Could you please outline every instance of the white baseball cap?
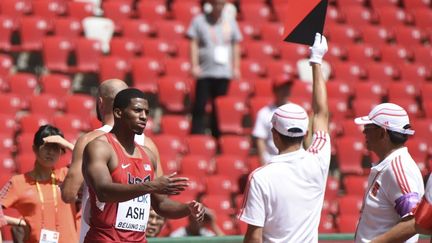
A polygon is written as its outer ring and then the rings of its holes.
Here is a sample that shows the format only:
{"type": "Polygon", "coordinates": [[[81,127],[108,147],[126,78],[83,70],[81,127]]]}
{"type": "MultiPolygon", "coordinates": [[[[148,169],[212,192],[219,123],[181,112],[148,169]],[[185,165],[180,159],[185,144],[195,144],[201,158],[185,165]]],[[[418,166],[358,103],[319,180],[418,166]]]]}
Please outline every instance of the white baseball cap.
{"type": "Polygon", "coordinates": [[[309,121],[308,116],[304,108],[294,103],[289,103],[281,106],[276,109],[272,117],[271,121],[273,128],[281,134],[285,136],[294,137],[300,137],[305,135],[308,129],[308,125],[309,121]],[[297,128],[301,131],[296,132],[288,131],[288,130],[293,128],[297,128]]]}
{"type": "Polygon", "coordinates": [[[395,104],[391,103],[383,103],[373,108],[370,112],[368,116],[366,116],[355,118],[354,122],[359,125],[374,124],[378,126],[382,127],[388,130],[404,134],[413,135],[415,131],[411,129],[403,129],[406,125],[410,124],[408,115],[406,111],[401,107],[395,104]]]}

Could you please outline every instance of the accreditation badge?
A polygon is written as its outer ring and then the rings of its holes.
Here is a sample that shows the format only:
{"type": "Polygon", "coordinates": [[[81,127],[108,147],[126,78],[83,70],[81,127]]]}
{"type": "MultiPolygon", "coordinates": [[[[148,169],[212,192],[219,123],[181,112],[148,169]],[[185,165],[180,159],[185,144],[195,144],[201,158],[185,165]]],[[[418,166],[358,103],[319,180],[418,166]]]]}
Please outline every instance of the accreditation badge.
{"type": "Polygon", "coordinates": [[[115,225],[115,228],[124,230],[141,232],[145,232],[149,216],[150,206],[150,194],[147,194],[130,200],[125,202],[118,203],[118,207],[115,225]]]}
{"type": "Polygon", "coordinates": [[[40,238],[39,243],[58,243],[59,239],[59,232],[49,230],[45,229],[41,229],[40,238]]]}
{"type": "Polygon", "coordinates": [[[229,47],[226,45],[219,45],[215,47],[214,52],[214,61],[218,64],[225,65],[229,64],[229,47]]]}

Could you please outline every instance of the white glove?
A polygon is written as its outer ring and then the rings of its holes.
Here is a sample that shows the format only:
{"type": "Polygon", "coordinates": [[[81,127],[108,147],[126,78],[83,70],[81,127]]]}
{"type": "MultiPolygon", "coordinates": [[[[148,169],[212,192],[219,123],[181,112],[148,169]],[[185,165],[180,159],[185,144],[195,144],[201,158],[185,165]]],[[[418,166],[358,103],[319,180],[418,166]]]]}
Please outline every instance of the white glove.
{"type": "Polygon", "coordinates": [[[316,33],[314,43],[312,47],[310,47],[311,52],[311,56],[309,60],[310,63],[313,63],[322,64],[322,61],[323,57],[327,51],[328,50],[327,41],[325,37],[319,33],[316,33]]]}

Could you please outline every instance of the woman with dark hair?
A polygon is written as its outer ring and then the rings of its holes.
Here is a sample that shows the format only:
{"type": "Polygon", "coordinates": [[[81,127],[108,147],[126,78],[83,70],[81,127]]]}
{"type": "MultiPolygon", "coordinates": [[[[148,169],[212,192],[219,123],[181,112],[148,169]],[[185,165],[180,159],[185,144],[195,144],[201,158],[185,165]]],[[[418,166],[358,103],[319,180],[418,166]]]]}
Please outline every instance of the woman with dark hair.
{"type": "Polygon", "coordinates": [[[28,173],[13,176],[4,186],[0,193],[0,203],[5,209],[10,207],[17,209],[23,217],[22,219],[29,230],[29,235],[26,236],[25,242],[35,243],[40,242],[78,242],[76,209],[74,204],[66,204],[61,199],[61,194],[59,186],[63,181],[67,172],[67,168],[55,169],[55,164],[59,161],[60,157],[67,149],[72,150],[74,146],[65,139],[61,131],[56,127],[49,125],[44,125],[39,128],[34,137],[33,144],[33,151],[35,155],[35,159],[34,168],[28,173]]]}

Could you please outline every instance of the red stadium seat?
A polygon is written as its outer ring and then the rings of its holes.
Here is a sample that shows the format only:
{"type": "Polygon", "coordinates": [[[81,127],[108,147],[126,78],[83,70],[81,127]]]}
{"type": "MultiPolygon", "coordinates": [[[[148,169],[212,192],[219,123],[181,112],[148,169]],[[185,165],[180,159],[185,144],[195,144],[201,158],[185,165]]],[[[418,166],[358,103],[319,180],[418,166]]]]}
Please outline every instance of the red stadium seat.
{"type": "Polygon", "coordinates": [[[430,95],[432,91],[432,83],[422,83],[420,87],[421,95],[423,102],[432,100],[432,96],[430,96],[430,95]]]}
{"type": "Polygon", "coordinates": [[[236,135],[224,135],[219,138],[219,144],[221,151],[223,155],[232,155],[239,156],[245,158],[249,155],[250,150],[252,146],[249,137],[236,135]]]}
{"type": "Polygon", "coordinates": [[[41,17],[33,16],[25,17],[20,19],[20,38],[21,42],[20,49],[26,51],[38,51],[42,50],[43,43],[43,39],[46,35],[50,28],[49,24],[46,20],[41,17]]]}
{"type": "Polygon", "coordinates": [[[343,45],[334,44],[329,47],[328,54],[326,57],[326,60],[330,63],[334,62],[335,61],[343,61],[347,59],[349,55],[348,56],[348,51],[346,47],[343,45]]]}
{"type": "Polygon", "coordinates": [[[257,60],[264,62],[270,61],[274,61],[275,58],[279,56],[279,52],[271,43],[262,41],[253,41],[255,42],[250,41],[252,42],[247,42],[242,45],[246,50],[246,55],[248,59],[257,60]]]}
{"type": "Polygon", "coordinates": [[[249,3],[247,4],[242,4],[241,6],[242,16],[242,20],[245,21],[253,23],[264,23],[269,21],[271,17],[271,12],[268,6],[262,3],[249,3]]]}
{"type": "Polygon", "coordinates": [[[209,195],[214,195],[231,196],[231,194],[236,193],[238,190],[238,185],[226,176],[222,175],[212,175],[206,177],[206,194],[209,195]]]}
{"type": "MultiPolygon", "coordinates": [[[[361,137],[363,136],[362,131],[363,133],[363,129],[362,126],[360,126],[354,123],[353,119],[349,118],[348,118],[341,121],[340,120],[340,125],[342,129],[341,133],[342,131],[343,136],[354,137],[361,137]]],[[[366,112],[365,116],[367,114],[366,112]]]]}
{"type": "Polygon", "coordinates": [[[33,152],[32,151],[25,153],[21,153],[16,156],[15,161],[17,168],[17,172],[21,174],[23,174],[31,171],[34,167],[35,156],[33,152]]]}
{"type": "Polygon", "coordinates": [[[66,6],[65,1],[59,0],[35,0],[33,1],[32,2],[32,11],[33,15],[39,16],[44,18],[49,21],[56,21],[54,20],[64,14],[66,10],[66,6]]]}
{"type": "Polygon", "coordinates": [[[129,62],[141,51],[140,48],[139,44],[131,39],[125,38],[112,38],[110,42],[110,55],[113,56],[119,57],[129,62]]]}
{"type": "Polygon", "coordinates": [[[187,137],[186,136],[186,141],[188,149],[188,154],[192,155],[196,155],[205,157],[206,159],[210,159],[214,157],[216,154],[216,143],[215,138],[209,135],[194,134],[187,137]]]}
{"type": "Polygon", "coordinates": [[[335,223],[332,215],[328,215],[321,215],[320,223],[319,224],[318,231],[320,234],[327,233],[335,233],[337,232],[335,223]]]}
{"type": "Polygon", "coordinates": [[[191,68],[190,60],[186,58],[172,58],[170,59],[165,59],[163,63],[164,63],[165,69],[165,74],[169,76],[176,76],[180,78],[190,78],[191,68]]]}
{"type": "Polygon", "coordinates": [[[295,63],[290,62],[286,61],[273,61],[268,63],[267,67],[268,77],[273,79],[284,78],[288,78],[295,77],[297,74],[297,68],[295,64],[295,63]]]}
{"type": "Polygon", "coordinates": [[[172,12],[173,18],[187,25],[190,23],[194,16],[195,16],[201,12],[201,8],[198,2],[196,1],[174,1],[173,5],[172,6],[172,12]]]}
{"type": "Polygon", "coordinates": [[[261,108],[262,108],[273,103],[273,98],[269,97],[254,97],[249,100],[250,110],[250,114],[252,118],[252,124],[255,124],[257,114],[261,108]]]}
{"type": "Polygon", "coordinates": [[[428,167],[428,160],[430,160],[431,151],[429,147],[428,142],[429,139],[425,140],[424,140],[420,138],[413,138],[408,140],[406,144],[406,145],[413,159],[416,163],[420,170],[423,176],[424,176],[428,175],[430,171],[428,167]]]}
{"type": "Polygon", "coordinates": [[[339,193],[340,187],[338,178],[337,178],[333,176],[329,176],[327,179],[325,193],[325,198],[332,200],[336,199],[339,193]]]}
{"type": "Polygon", "coordinates": [[[362,26],[377,23],[378,21],[378,15],[373,11],[369,8],[368,8],[361,6],[352,6],[347,9],[343,9],[349,14],[349,18],[346,18],[346,20],[347,24],[355,26],[362,26]]]}
{"type": "Polygon", "coordinates": [[[396,41],[399,45],[406,46],[415,46],[420,45],[424,42],[428,41],[428,37],[426,33],[421,29],[416,27],[408,26],[398,26],[396,32],[395,30],[395,35],[396,41]]]}
{"type": "MultiPolygon", "coordinates": [[[[176,47],[173,43],[167,40],[154,38],[154,39],[147,38],[143,38],[141,42],[141,46],[142,50],[144,56],[151,58],[165,58],[174,56],[177,52],[176,47]]],[[[189,49],[188,47],[186,51],[190,50],[189,49]]]]}
{"type": "Polygon", "coordinates": [[[30,107],[30,112],[33,114],[38,114],[46,116],[52,116],[56,114],[59,110],[59,105],[56,97],[49,94],[42,94],[40,95],[35,95],[31,96],[29,101],[30,107]]]}
{"type": "Polygon", "coordinates": [[[327,24],[332,26],[335,25],[343,23],[347,22],[346,21],[346,16],[344,12],[340,11],[340,9],[335,6],[328,5],[327,10],[326,17],[325,21],[327,24]]]}
{"type": "Polygon", "coordinates": [[[102,6],[104,13],[104,17],[111,19],[115,24],[115,32],[121,32],[122,30],[122,21],[128,19],[132,17],[133,11],[131,5],[126,1],[104,1],[103,3],[102,1],[102,6]]]}
{"type": "Polygon", "coordinates": [[[422,28],[430,28],[432,25],[432,9],[428,8],[417,8],[413,10],[412,9],[413,16],[414,14],[415,24],[416,26],[422,28]]]}
{"type": "Polygon", "coordinates": [[[354,112],[354,117],[364,116],[368,114],[375,106],[381,103],[381,101],[373,100],[366,98],[358,98],[353,101],[353,105],[352,105],[354,112]]]}
{"type": "Polygon", "coordinates": [[[372,45],[368,44],[356,44],[358,45],[353,45],[349,47],[349,53],[348,60],[354,62],[361,63],[370,62],[378,60],[381,56],[380,50],[376,48],[372,45]]]}
{"type": "Polygon", "coordinates": [[[428,99],[429,100],[423,100],[423,107],[425,114],[427,118],[432,118],[432,100],[428,99]]]}
{"type": "Polygon", "coordinates": [[[145,58],[137,58],[132,61],[132,74],[133,82],[134,86],[146,92],[156,93],[158,89],[157,84],[157,80],[164,70],[162,64],[156,59],[144,57],[145,58]]]}
{"type": "Polygon", "coordinates": [[[242,98],[245,99],[250,97],[253,92],[253,88],[252,84],[248,81],[244,80],[232,80],[229,85],[229,87],[227,95],[230,96],[242,98]]]}
{"type": "Polygon", "coordinates": [[[215,160],[216,167],[215,171],[217,175],[222,175],[226,177],[235,183],[238,183],[239,179],[243,176],[247,175],[248,171],[248,166],[244,156],[239,155],[234,153],[230,154],[226,153],[225,154],[217,156],[215,160]]]}
{"type": "Polygon", "coordinates": [[[93,114],[95,110],[95,99],[91,96],[83,94],[74,94],[67,97],[66,98],[65,106],[66,112],[66,113],[70,114],[74,114],[78,116],[83,116],[87,117],[93,114]]]}
{"type": "MultiPolygon", "coordinates": [[[[13,138],[11,137],[14,135],[18,128],[18,125],[15,119],[15,113],[11,114],[0,114],[0,134],[13,138]]],[[[3,102],[3,106],[4,108],[4,104],[3,102]]]]}
{"type": "Polygon", "coordinates": [[[46,74],[42,76],[41,76],[39,81],[42,89],[42,93],[47,94],[53,95],[59,98],[64,97],[70,94],[71,89],[72,81],[68,76],[60,74],[46,74]]]}
{"type": "Polygon", "coordinates": [[[201,201],[204,205],[206,207],[210,209],[215,213],[216,217],[219,217],[219,215],[229,215],[234,214],[234,208],[229,197],[218,195],[211,195],[207,194],[202,197],[201,201]]]}
{"type": "MultiPolygon", "coordinates": [[[[15,150],[16,150],[14,142],[14,139],[12,134],[8,135],[1,133],[0,134],[0,168],[5,169],[3,168],[12,167],[6,162],[10,162],[9,161],[5,161],[6,157],[10,159],[10,157],[15,150]]],[[[12,166],[13,164],[13,159],[12,161],[12,166]]]]}
{"type": "Polygon", "coordinates": [[[391,41],[395,39],[394,34],[392,30],[385,27],[379,26],[374,26],[370,25],[372,26],[364,26],[361,30],[362,34],[362,38],[365,43],[375,45],[379,45],[386,44],[391,41]]]}
{"type": "Polygon", "coordinates": [[[51,122],[51,117],[45,115],[35,114],[27,114],[19,119],[20,131],[21,134],[25,134],[25,133],[33,135],[38,129],[40,126],[48,124],[51,122]]]}
{"type": "Polygon", "coordinates": [[[415,82],[409,81],[401,81],[397,82],[393,82],[389,83],[388,90],[388,96],[389,100],[393,100],[393,101],[397,102],[397,100],[401,98],[405,99],[409,99],[410,98],[414,100],[415,99],[420,95],[420,91],[415,82]]]}
{"type": "Polygon", "coordinates": [[[371,80],[378,80],[381,82],[390,82],[395,80],[399,78],[400,77],[400,73],[398,69],[393,65],[388,63],[369,63],[364,67],[366,67],[368,75],[368,79],[371,80]]]}
{"type": "Polygon", "coordinates": [[[15,94],[20,96],[23,101],[28,102],[29,97],[34,94],[35,94],[38,84],[36,76],[30,73],[16,73],[8,77],[8,82],[10,87],[10,91],[15,94]]]}
{"type": "MultiPolygon", "coordinates": [[[[263,37],[261,31],[260,27],[259,27],[255,24],[243,21],[239,22],[238,21],[238,25],[243,37],[245,42],[254,41],[263,37]]],[[[268,37],[265,38],[268,39],[268,37]]]]}
{"type": "Polygon", "coordinates": [[[124,80],[126,76],[126,75],[130,68],[128,64],[123,58],[116,56],[105,56],[99,59],[99,82],[102,82],[101,83],[106,80],[116,78],[124,80]]]}
{"type": "Polygon", "coordinates": [[[413,21],[413,16],[408,12],[403,9],[395,7],[389,7],[385,8],[379,8],[374,10],[378,13],[380,26],[381,25],[387,27],[395,27],[395,25],[398,29],[395,31],[395,35],[400,30],[399,27],[403,28],[405,24],[411,24],[413,21]]]}
{"type": "Polygon", "coordinates": [[[2,0],[4,1],[0,1],[0,11],[1,15],[4,15],[9,16],[13,18],[19,19],[21,17],[30,13],[32,9],[31,6],[31,1],[27,0],[2,0]]]}
{"type": "MultiPolygon", "coordinates": [[[[12,68],[14,64],[13,62],[13,58],[9,55],[5,54],[0,54],[0,79],[4,77],[7,77],[10,73],[11,75],[12,68]]],[[[3,87],[0,87],[0,91],[2,88],[3,87]]]]}
{"type": "Polygon", "coordinates": [[[273,83],[272,79],[252,79],[251,82],[252,83],[254,87],[254,91],[253,96],[256,97],[264,97],[269,99],[273,99],[273,83]]]}
{"type": "Polygon", "coordinates": [[[355,0],[351,1],[337,1],[337,6],[340,8],[347,9],[353,6],[363,6],[365,5],[367,1],[365,0],[355,0]]]}
{"type": "Polygon", "coordinates": [[[217,97],[215,103],[216,101],[216,108],[218,124],[219,129],[223,134],[226,133],[243,134],[244,132],[242,125],[243,116],[247,114],[247,108],[244,100],[239,98],[233,97],[217,97]]]}
{"type": "Polygon", "coordinates": [[[411,122],[413,124],[411,124],[413,128],[415,131],[414,138],[418,138],[424,140],[429,140],[432,135],[432,120],[427,118],[422,118],[424,119],[416,119],[411,122]]]}
{"type": "Polygon", "coordinates": [[[368,182],[368,178],[367,176],[349,175],[348,175],[343,177],[343,182],[346,194],[348,195],[352,195],[360,197],[364,197],[363,196],[367,188],[368,182]]]}
{"type": "Polygon", "coordinates": [[[353,89],[354,93],[354,97],[358,100],[370,100],[375,102],[376,103],[381,103],[382,98],[387,94],[387,85],[383,84],[379,82],[370,81],[366,81],[364,82],[358,82],[354,84],[353,89]]]}
{"type": "Polygon", "coordinates": [[[408,97],[398,97],[400,98],[396,98],[389,100],[389,102],[396,103],[405,109],[411,118],[412,117],[414,120],[414,117],[421,117],[422,114],[419,106],[416,100],[408,97]]]}
{"type": "Polygon", "coordinates": [[[282,59],[286,61],[292,62],[296,62],[301,59],[308,58],[309,56],[310,51],[309,50],[306,46],[302,45],[295,44],[289,43],[285,43],[281,42],[278,47],[279,51],[280,49],[282,59]]]}
{"type": "Polygon", "coordinates": [[[336,98],[340,100],[348,101],[349,97],[351,96],[353,91],[348,83],[341,80],[330,80],[332,81],[326,83],[327,87],[328,96],[331,97],[336,98]]]}
{"type": "Polygon", "coordinates": [[[331,114],[332,120],[340,120],[345,118],[350,117],[351,113],[348,106],[348,101],[344,99],[336,98],[330,98],[328,101],[329,109],[331,114]]]}
{"type": "Polygon", "coordinates": [[[79,38],[76,43],[76,52],[77,64],[76,69],[80,72],[97,72],[99,69],[99,60],[102,56],[102,47],[101,43],[97,40],[88,39],[84,38],[79,38]]]}
{"type": "Polygon", "coordinates": [[[85,124],[82,119],[82,117],[74,115],[66,114],[62,114],[64,115],[58,115],[53,117],[53,124],[60,129],[63,133],[68,134],[79,134],[79,132],[84,131],[89,128],[89,124],[85,124]]]}
{"type": "Polygon", "coordinates": [[[76,39],[81,36],[82,32],[82,26],[80,21],[74,18],[56,18],[54,21],[54,31],[56,36],[63,37],[69,39],[76,39]]]}
{"type": "Polygon", "coordinates": [[[71,69],[68,64],[69,55],[74,49],[74,43],[70,41],[65,37],[60,37],[54,36],[52,37],[47,37],[44,39],[42,52],[44,65],[48,70],[53,71],[65,72],[69,72],[71,69]]]}
{"type": "Polygon", "coordinates": [[[432,59],[432,48],[424,46],[415,46],[417,47],[412,47],[414,48],[415,56],[415,62],[419,64],[428,65],[429,65],[432,59]]]}
{"type": "Polygon", "coordinates": [[[155,35],[156,31],[156,30],[153,24],[152,24],[148,21],[141,19],[128,19],[123,21],[123,37],[131,39],[137,42],[142,39],[148,38],[150,36],[155,35]]]}
{"type": "Polygon", "coordinates": [[[161,132],[165,134],[168,134],[177,136],[180,138],[184,139],[190,132],[190,128],[191,126],[189,118],[185,116],[181,115],[163,115],[161,119],[161,132]]]}
{"type": "Polygon", "coordinates": [[[224,215],[217,215],[216,219],[216,223],[226,236],[227,235],[238,235],[238,228],[236,223],[236,219],[234,219],[230,216],[224,215]]]}
{"type": "Polygon", "coordinates": [[[95,7],[93,3],[85,1],[67,1],[67,16],[75,18],[81,21],[82,20],[86,17],[93,16],[94,11],[93,13],[95,7]]]}
{"type": "Polygon", "coordinates": [[[353,215],[349,214],[347,215],[342,215],[338,216],[337,220],[338,230],[339,233],[354,233],[356,230],[359,217],[358,215],[353,215]]]}
{"type": "Polygon", "coordinates": [[[266,66],[258,61],[252,60],[242,60],[241,65],[241,69],[242,77],[246,79],[256,79],[265,77],[267,72],[266,66]]]}
{"type": "Polygon", "coordinates": [[[367,77],[367,73],[365,69],[363,67],[356,63],[352,62],[336,62],[331,64],[332,68],[332,75],[336,78],[341,80],[345,80],[355,82],[366,77],[367,77]]]}
{"type": "Polygon", "coordinates": [[[168,154],[164,152],[165,153],[160,153],[160,158],[162,169],[165,175],[166,174],[170,174],[176,172],[178,173],[179,169],[179,167],[178,156],[176,155],[168,154]]]}
{"type": "Polygon", "coordinates": [[[413,53],[411,50],[400,45],[382,45],[378,48],[380,48],[381,56],[382,61],[385,62],[395,64],[406,63],[413,60],[413,53]]]}
{"type": "Polygon", "coordinates": [[[420,8],[418,9],[426,8],[430,8],[432,3],[431,2],[430,0],[402,0],[403,4],[406,9],[413,9],[420,8]]]}
{"type": "Polygon", "coordinates": [[[158,96],[160,105],[168,112],[184,112],[188,110],[186,105],[189,92],[189,86],[188,81],[184,79],[177,76],[165,76],[158,80],[158,89],[159,91],[158,96]]]}
{"type": "MultiPolygon", "coordinates": [[[[7,175],[11,175],[16,171],[16,167],[15,163],[13,159],[9,154],[0,152],[0,167],[1,171],[7,175]]],[[[5,140],[3,140],[1,134],[0,136],[0,143],[5,143],[5,140]]],[[[2,146],[1,144],[0,147],[2,146]]],[[[10,140],[12,140],[11,138],[10,140]]],[[[9,143],[8,141],[7,143],[9,143]]]]}
{"type": "Polygon", "coordinates": [[[362,201],[363,195],[346,195],[339,198],[338,199],[339,216],[346,215],[355,215],[359,216],[360,211],[362,206],[362,201]]]}
{"type": "Polygon", "coordinates": [[[422,64],[415,64],[417,63],[410,64],[404,63],[406,64],[401,64],[397,66],[401,73],[401,79],[404,80],[409,80],[418,84],[421,85],[423,82],[432,78],[432,71],[422,64]]]}
{"type": "Polygon", "coordinates": [[[183,175],[192,175],[200,178],[204,178],[208,175],[211,168],[210,165],[210,161],[208,160],[204,157],[196,155],[186,155],[181,159],[180,164],[180,173],[183,175]]]}
{"type": "Polygon", "coordinates": [[[165,134],[160,134],[152,137],[152,139],[156,145],[158,149],[160,154],[165,154],[165,156],[170,156],[170,158],[174,158],[186,152],[186,147],[184,143],[177,136],[165,134]]]}
{"type": "Polygon", "coordinates": [[[167,10],[165,4],[165,2],[161,0],[156,0],[158,1],[140,1],[138,5],[138,9],[139,17],[142,19],[154,21],[160,21],[165,19],[167,14],[167,10]]]}
{"type": "Polygon", "coordinates": [[[348,45],[346,44],[351,44],[356,42],[361,39],[361,34],[358,29],[350,25],[334,25],[330,30],[329,28],[329,33],[327,34],[329,39],[332,43],[343,44],[348,45]]]}
{"type": "Polygon", "coordinates": [[[272,22],[270,23],[266,23],[261,25],[261,39],[264,41],[271,43],[278,43],[284,39],[283,33],[283,29],[284,27],[282,23],[278,22],[272,22]]]}
{"type": "Polygon", "coordinates": [[[13,31],[17,29],[17,25],[13,18],[9,16],[4,15],[0,15],[0,50],[7,51],[11,51],[13,47],[11,40],[12,37],[13,31]]]}
{"type": "Polygon", "coordinates": [[[27,103],[23,101],[19,95],[11,93],[3,93],[0,97],[0,104],[2,104],[2,108],[0,110],[0,114],[10,115],[15,117],[17,112],[23,108],[24,108],[24,103],[27,103]]]}
{"type": "Polygon", "coordinates": [[[362,161],[362,157],[364,153],[364,147],[363,143],[362,138],[354,137],[341,137],[336,140],[336,148],[339,168],[342,173],[347,174],[363,174],[362,161]]]}
{"type": "Polygon", "coordinates": [[[388,8],[397,7],[400,1],[398,0],[373,0],[375,1],[371,2],[372,7],[374,10],[377,9],[381,9],[388,8]]]}

